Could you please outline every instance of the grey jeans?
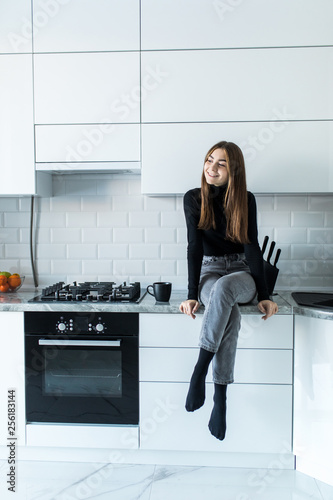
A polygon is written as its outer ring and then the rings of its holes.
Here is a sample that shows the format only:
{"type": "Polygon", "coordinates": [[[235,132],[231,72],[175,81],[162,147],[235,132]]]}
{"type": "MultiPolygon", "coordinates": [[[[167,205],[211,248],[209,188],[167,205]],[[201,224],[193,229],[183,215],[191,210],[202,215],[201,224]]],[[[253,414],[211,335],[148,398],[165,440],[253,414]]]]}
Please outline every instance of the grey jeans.
{"type": "Polygon", "coordinates": [[[256,286],[253,278],[250,273],[244,254],[233,254],[220,257],[204,256],[202,264],[199,288],[199,300],[204,304],[205,308],[199,342],[199,346],[215,354],[213,358],[213,381],[218,384],[228,384],[234,382],[234,368],[238,336],[241,324],[241,316],[238,304],[250,302],[256,296],[256,286]]]}

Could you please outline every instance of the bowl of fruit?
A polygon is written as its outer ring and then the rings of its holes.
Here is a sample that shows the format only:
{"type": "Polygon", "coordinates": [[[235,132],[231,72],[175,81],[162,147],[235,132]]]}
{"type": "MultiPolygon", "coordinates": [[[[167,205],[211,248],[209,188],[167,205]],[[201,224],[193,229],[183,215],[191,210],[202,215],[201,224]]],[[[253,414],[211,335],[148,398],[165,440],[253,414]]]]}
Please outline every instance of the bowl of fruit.
{"type": "Polygon", "coordinates": [[[21,276],[17,273],[12,274],[9,272],[0,272],[0,293],[16,292],[20,289],[24,281],[25,277],[21,276]]]}

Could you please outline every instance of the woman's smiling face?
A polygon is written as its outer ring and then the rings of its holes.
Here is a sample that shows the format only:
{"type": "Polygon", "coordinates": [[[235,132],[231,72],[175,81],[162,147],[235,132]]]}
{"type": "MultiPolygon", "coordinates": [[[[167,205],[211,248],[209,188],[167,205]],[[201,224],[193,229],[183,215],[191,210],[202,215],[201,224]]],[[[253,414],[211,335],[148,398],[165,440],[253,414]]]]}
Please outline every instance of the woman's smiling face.
{"type": "Polygon", "coordinates": [[[205,178],[207,183],[218,187],[224,185],[228,182],[228,175],[226,154],[224,150],[220,148],[217,148],[209,155],[206,162],[205,161],[204,170],[205,178]]]}

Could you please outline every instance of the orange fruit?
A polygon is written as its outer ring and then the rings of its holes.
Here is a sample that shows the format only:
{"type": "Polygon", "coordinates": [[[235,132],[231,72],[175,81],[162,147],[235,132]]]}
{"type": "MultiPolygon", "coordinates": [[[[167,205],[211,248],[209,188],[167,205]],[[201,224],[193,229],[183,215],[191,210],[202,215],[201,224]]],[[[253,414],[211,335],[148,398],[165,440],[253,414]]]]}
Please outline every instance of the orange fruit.
{"type": "Polygon", "coordinates": [[[8,283],[0,285],[0,292],[6,292],[8,291],[10,287],[8,283]]]}
{"type": "Polygon", "coordinates": [[[8,279],[8,283],[10,287],[10,288],[14,289],[18,287],[21,283],[21,279],[19,275],[17,274],[13,274],[15,275],[11,275],[8,279]]]}
{"type": "Polygon", "coordinates": [[[0,275],[0,286],[3,285],[5,285],[7,282],[7,277],[4,275],[0,275]]]}

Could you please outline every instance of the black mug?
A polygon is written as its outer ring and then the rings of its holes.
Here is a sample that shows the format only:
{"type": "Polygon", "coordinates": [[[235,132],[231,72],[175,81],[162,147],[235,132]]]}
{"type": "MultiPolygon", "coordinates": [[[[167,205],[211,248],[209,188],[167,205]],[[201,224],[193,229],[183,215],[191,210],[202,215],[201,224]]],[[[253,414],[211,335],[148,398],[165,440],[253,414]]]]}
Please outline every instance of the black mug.
{"type": "Polygon", "coordinates": [[[154,285],[150,285],[147,287],[147,291],[150,295],[154,296],[157,302],[168,303],[171,295],[172,284],[169,282],[156,282],[152,284],[154,285]],[[153,293],[149,291],[149,288],[153,288],[153,293]]]}

